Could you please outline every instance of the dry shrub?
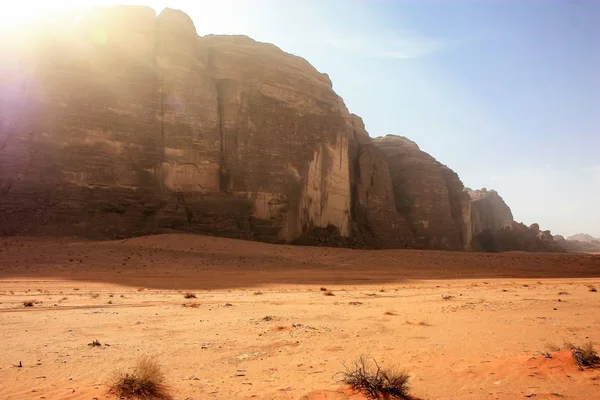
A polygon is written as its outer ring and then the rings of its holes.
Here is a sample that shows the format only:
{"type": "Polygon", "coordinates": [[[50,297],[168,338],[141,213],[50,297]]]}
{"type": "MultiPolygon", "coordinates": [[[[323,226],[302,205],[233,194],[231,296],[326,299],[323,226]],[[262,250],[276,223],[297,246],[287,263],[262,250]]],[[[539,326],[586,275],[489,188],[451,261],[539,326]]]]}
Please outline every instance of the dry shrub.
{"type": "Polygon", "coordinates": [[[600,364],[600,358],[594,348],[593,343],[590,341],[579,347],[572,346],[570,350],[577,363],[581,367],[587,367],[594,368],[600,364]]]}
{"type": "Polygon", "coordinates": [[[34,301],[24,301],[23,304],[24,307],[33,307],[34,305],[34,301]]]}
{"type": "Polygon", "coordinates": [[[323,293],[325,296],[335,296],[335,294],[331,291],[327,291],[323,293]]]}
{"type": "Polygon", "coordinates": [[[595,286],[591,285],[588,286],[590,292],[597,292],[597,290],[595,286]]]}
{"type": "Polygon", "coordinates": [[[195,298],[196,298],[196,295],[194,293],[188,292],[184,294],[184,298],[188,299],[195,298]]]}
{"type": "Polygon", "coordinates": [[[345,369],[341,382],[348,385],[354,390],[362,393],[370,399],[411,399],[409,393],[410,387],[408,383],[410,375],[403,371],[396,368],[386,368],[382,369],[374,359],[372,365],[365,356],[361,356],[360,358],[356,359],[350,367],[344,365],[345,369]]]}
{"type": "Polygon", "coordinates": [[[328,289],[324,287],[321,287],[320,290],[321,291],[325,292],[329,290],[328,289]]]}
{"type": "Polygon", "coordinates": [[[456,296],[450,295],[442,295],[442,299],[445,300],[450,300],[454,298],[456,296]]]}
{"type": "Polygon", "coordinates": [[[191,303],[184,303],[183,302],[182,307],[187,308],[196,308],[200,307],[200,304],[198,303],[193,303],[189,302],[191,303]]]}
{"type": "Polygon", "coordinates": [[[167,400],[171,399],[164,384],[165,376],[155,358],[148,356],[142,356],[138,361],[132,373],[124,372],[117,372],[114,376],[110,391],[113,394],[125,399],[156,400],[167,400]]]}

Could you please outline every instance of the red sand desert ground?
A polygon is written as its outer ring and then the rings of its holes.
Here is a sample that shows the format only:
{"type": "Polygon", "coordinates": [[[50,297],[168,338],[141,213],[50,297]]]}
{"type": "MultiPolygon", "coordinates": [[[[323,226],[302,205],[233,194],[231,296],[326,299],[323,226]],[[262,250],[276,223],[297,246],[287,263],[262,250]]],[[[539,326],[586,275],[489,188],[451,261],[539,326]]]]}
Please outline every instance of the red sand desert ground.
{"type": "Polygon", "coordinates": [[[282,246],[202,236],[171,234],[107,242],[17,237],[0,239],[0,330],[3,348],[0,354],[0,399],[110,399],[107,384],[114,370],[130,368],[141,354],[154,354],[166,373],[168,386],[175,399],[365,399],[338,384],[343,365],[364,354],[375,358],[383,366],[398,365],[411,373],[412,394],[422,399],[600,399],[600,370],[580,370],[569,352],[561,349],[566,341],[578,344],[591,340],[600,348],[600,293],[590,291],[591,285],[600,288],[600,254],[495,254],[423,251],[378,251],[282,246]],[[192,292],[197,298],[184,299],[185,292],[192,292]],[[87,346],[96,338],[103,346],[87,346]],[[33,307],[24,307],[24,301],[33,301],[33,307]],[[335,294],[326,297],[322,287],[335,294]]]}

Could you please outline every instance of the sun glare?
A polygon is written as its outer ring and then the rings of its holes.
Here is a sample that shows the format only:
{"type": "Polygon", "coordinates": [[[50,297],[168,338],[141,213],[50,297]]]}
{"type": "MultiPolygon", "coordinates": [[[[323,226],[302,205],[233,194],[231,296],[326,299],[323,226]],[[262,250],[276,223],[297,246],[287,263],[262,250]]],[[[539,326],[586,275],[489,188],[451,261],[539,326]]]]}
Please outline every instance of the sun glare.
{"type": "Polygon", "coordinates": [[[27,28],[35,26],[40,22],[52,22],[58,20],[62,20],[64,16],[71,17],[77,22],[77,17],[85,13],[86,8],[98,6],[133,5],[151,7],[159,14],[165,7],[169,7],[182,10],[192,17],[201,35],[213,33],[218,34],[247,34],[248,26],[247,15],[253,4],[253,0],[15,0],[11,2],[0,0],[0,34],[5,39],[15,31],[27,31],[27,28]]]}
{"type": "Polygon", "coordinates": [[[131,1],[99,0],[17,0],[0,5],[0,31],[4,30],[21,29],[44,20],[51,20],[69,11],[94,6],[108,6],[120,4],[124,5],[129,4],[146,5],[154,8],[156,1],[148,0],[131,1]]]}

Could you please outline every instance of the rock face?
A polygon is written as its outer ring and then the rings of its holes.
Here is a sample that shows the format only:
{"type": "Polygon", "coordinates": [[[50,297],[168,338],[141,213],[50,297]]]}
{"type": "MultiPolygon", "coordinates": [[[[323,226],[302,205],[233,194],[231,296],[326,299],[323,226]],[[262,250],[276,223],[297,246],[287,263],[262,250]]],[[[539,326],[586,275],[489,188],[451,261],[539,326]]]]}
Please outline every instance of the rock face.
{"type": "Polygon", "coordinates": [[[331,89],[331,81],[300,58],[284,53],[272,45],[258,43],[246,37],[198,37],[191,19],[181,12],[167,9],[157,17],[151,9],[140,7],[118,7],[98,10],[65,28],[52,27],[16,49],[4,49],[3,59],[15,60],[13,67],[2,71],[2,128],[0,161],[2,188],[2,229],[4,234],[63,234],[111,236],[147,233],[165,227],[276,241],[293,239],[311,227],[337,226],[341,235],[350,235],[350,188],[348,144],[352,130],[350,116],[340,98],[331,89]]]}
{"type": "Polygon", "coordinates": [[[374,139],[373,144],[382,151],[387,160],[392,181],[396,210],[406,219],[411,235],[407,233],[407,238],[413,239],[418,247],[434,249],[468,249],[471,241],[470,201],[461,181],[453,171],[438,162],[428,154],[420,150],[416,144],[405,137],[392,135],[374,139]]]}
{"type": "Polygon", "coordinates": [[[500,252],[507,251],[550,252],[562,252],[567,249],[562,244],[565,238],[553,236],[548,230],[544,231],[540,230],[539,224],[534,223],[529,226],[514,221],[512,213],[508,206],[495,190],[488,190],[484,188],[479,190],[472,190],[468,188],[466,189],[471,199],[471,215],[473,236],[472,247],[478,251],[500,252]]]}
{"type": "Polygon", "coordinates": [[[400,248],[468,249],[471,242],[471,202],[456,174],[419,149],[414,143],[397,135],[371,140],[360,118],[350,114],[328,79],[303,59],[243,36],[198,36],[190,18],[182,12],[168,9],[159,14],[146,7],[113,7],[93,10],[75,23],[73,18],[46,26],[17,43],[14,39],[0,43],[0,90],[0,234],[76,235],[97,238],[115,238],[174,229],[277,242],[400,248]]]}
{"type": "Polygon", "coordinates": [[[506,224],[514,221],[512,213],[508,206],[495,190],[488,190],[484,188],[480,190],[476,190],[466,189],[471,199],[471,209],[472,231],[474,236],[485,230],[490,230],[494,231],[500,229],[506,224]]]}
{"type": "Polygon", "coordinates": [[[396,248],[411,248],[415,246],[415,236],[403,210],[397,208],[394,187],[387,158],[383,154],[369,137],[360,118],[353,115],[354,138],[352,142],[351,157],[354,161],[351,165],[353,210],[353,219],[355,223],[354,233],[362,241],[369,244],[373,247],[396,248]]]}
{"type": "Polygon", "coordinates": [[[473,245],[474,249],[480,251],[496,252],[513,251],[540,252],[563,252],[567,250],[554,238],[549,230],[544,231],[540,231],[538,224],[533,224],[529,227],[521,223],[512,221],[505,224],[502,228],[495,230],[487,229],[474,236],[473,245]]]}

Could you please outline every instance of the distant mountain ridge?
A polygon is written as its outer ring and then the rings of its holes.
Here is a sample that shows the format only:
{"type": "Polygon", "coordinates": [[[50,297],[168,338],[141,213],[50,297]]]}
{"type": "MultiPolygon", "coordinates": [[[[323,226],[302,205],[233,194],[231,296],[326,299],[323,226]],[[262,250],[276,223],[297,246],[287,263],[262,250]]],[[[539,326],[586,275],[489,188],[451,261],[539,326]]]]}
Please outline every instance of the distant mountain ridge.
{"type": "Polygon", "coordinates": [[[591,242],[596,241],[600,241],[600,239],[585,233],[580,233],[567,237],[567,239],[565,240],[572,241],[591,242]]]}

